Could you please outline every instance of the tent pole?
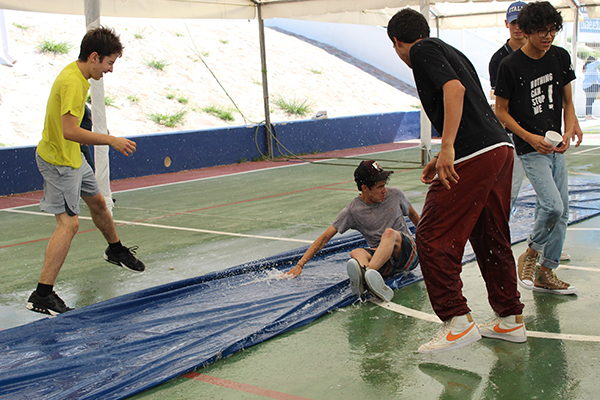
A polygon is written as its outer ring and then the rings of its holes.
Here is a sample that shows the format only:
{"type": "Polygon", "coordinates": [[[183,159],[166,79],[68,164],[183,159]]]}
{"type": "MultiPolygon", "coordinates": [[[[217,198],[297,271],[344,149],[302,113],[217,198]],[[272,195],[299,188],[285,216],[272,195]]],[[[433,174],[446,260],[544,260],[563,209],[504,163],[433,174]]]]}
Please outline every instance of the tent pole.
{"type": "MultiPolygon", "coordinates": [[[[109,146],[99,146],[94,146],[95,175],[101,192],[106,202],[107,206],[112,215],[113,202],[110,185],[109,152],[109,146]]],[[[103,79],[97,80],[91,79],[92,123],[94,132],[104,134],[108,134],[104,98],[104,92],[103,79]]],[[[101,0],[84,0],[84,6],[86,22],[86,31],[100,26],[101,0]]]]}
{"type": "MultiPolygon", "coordinates": [[[[425,112],[421,106],[420,118],[421,128],[420,132],[421,140],[420,144],[421,152],[421,162],[422,166],[427,165],[431,159],[431,124],[425,112]]],[[[429,0],[420,0],[420,12],[423,14],[427,21],[429,21],[430,7],[429,0]]]]}
{"type": "Polygon", "coordinates": [[[259,30],[260,53],[261,61],[262,84],[263,90],[264,111],[265,117],[265,126],[267,155],[269,158],[273,158],[273,148],[271,128],[269,99],[267,75],[266,54],[264,28],[264,22],[262,18],[261,3],[258,3],[257,6],[259,30]]]}

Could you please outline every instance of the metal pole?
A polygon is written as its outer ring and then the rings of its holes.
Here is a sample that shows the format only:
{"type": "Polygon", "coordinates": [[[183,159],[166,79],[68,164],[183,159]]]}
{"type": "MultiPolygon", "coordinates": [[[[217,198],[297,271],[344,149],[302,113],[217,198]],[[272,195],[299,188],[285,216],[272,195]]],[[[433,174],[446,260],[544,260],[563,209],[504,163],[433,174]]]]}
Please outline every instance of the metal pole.
{"type": "MultiPolygon", "coordinates": [[[[109,146],[100,146],[96,145],[94,148],[94,155],[96,167],[95,175],[101,192],[111,213],[114,205],[112,199],[110,183],[109,146]]],[[[98,81],[91,79],[91,86],[90,90],[92,103],[92,130],[97,133],[108,134],[104,97],[103,77],[98,81]]],[[[100,26],[101,4],[101,0],[84,0],[84,6],[86,21],[86,30],[94,29],[100,26]]]]}
{"type": "Polygon", "coordinates": [[[260,55],[261,59],[261,64],[262,82],[264,106],[265,122],[267,157],[273,158],[273,148],[270,115],[270,109],[267,77],[266,54],[265,44],[264,23],[262,18],[261,3],[257,3],[257,12],[259,28],[260,55]]]}
{"type": "MultiPolygon", "coordinates": [[[[421,152],[421,162],[423,166],[427,165],[431,159],[431,123],[428,118],[424,110],[421,108],[420,116],[421,128],[421,140],[420,144],[421,152]]],[[[428,22],[429,20],[429,15],[430,5],[429,0],[420,0],[420,11],[425,17],[428,22]]],[[[438,37],[439,35],[439,29],[438,31],[438,37]]]]}

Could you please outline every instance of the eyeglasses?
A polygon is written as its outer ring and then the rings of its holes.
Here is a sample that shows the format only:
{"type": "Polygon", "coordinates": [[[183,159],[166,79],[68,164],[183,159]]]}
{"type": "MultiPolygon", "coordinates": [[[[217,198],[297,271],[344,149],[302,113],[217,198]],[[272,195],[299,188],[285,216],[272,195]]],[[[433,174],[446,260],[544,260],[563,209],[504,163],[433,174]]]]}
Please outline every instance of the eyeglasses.
{"type": "Polygon", "coordinates": [[[553,28],[549,30],[548,29],[544,30],[537,30],[537,33],[538,37],[542,38],[546,38],[549,34],[553,37],[555,37],[559,29],[553,28]]]}

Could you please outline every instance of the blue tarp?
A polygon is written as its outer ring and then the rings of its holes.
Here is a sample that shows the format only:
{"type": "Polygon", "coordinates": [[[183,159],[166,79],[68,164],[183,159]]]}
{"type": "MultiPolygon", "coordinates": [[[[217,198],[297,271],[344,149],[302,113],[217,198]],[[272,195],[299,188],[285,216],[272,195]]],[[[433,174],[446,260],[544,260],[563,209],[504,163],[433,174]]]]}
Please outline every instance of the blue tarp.
{"type": "MultiPolygon", "coordinates": [[[[243,349],[311,322],[328,312],[356,301],[349,288],[345,265],[352,248],[365,245],[361,236],[347,235],[334,241],[309,263],[299,279],[279,280],[281,271],[289,269],[301,257],[306,247],[218,272],[157,287],[118,297],[50,318],[0,332],[0,399],[121,399],[153,387],[243,349]]],[[[570,184],[571,223],[600,214],[600,184],[580,181],[570,184]]],[[[532,226],[535,197],[532,191],[524,189],[518,201],[519,209],[511,221],[512,242],[524,240],[532,226]]],[[[395,289],[422,279],[420,268],[407,275],[393,278],[388,283],[395,289]]],[[[467,249],[464,260],[474,259],[472,253],[467,249]]]]}
{"type": "MultiPolygon", "coordinates": [[[[120,399],[153,387],[240,350],[311,322],[331,310],[348,305],[358,299],[350,292],[345,266],[351,249],[365,244],[361,235],[348,235],[326,247],[306,268],[298,279],[282,280],[278,277],[298,261],[306,247],[211,274],[164,285],[111,299],[50,318],[0,332],[0,398],[25,399],[120,399]]],[[[418,269],[405,276],[395,278],[389,283],[395,289],[423,278],[418,269]]]]}

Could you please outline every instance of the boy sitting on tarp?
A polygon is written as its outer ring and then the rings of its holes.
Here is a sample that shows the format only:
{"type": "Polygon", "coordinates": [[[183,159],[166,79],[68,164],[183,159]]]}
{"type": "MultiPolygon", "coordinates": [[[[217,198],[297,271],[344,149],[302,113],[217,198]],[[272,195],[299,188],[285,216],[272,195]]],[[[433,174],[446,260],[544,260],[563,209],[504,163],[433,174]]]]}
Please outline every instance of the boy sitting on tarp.
{"type": "Polygon", "coordinates": [[[355,179],[360,195],[346,206],[322,235],[314,241],[293,269],[287,272],[283,277],[296,277],[301,273],[305,264],[326,245],[337,232],[343,233],[350,229],[355,229],[363,235],[369,248],[358,248],[353,250],[347,266],[351,289],[354,294],[361,296],[365,290],[365,285],[376,296],[386,301],[391,301],[394,293],[385,283],[383,278],[414,269],[418,264],[416,246],[405,221],[405,215],[417,226],[420,217],[403,192],[398,187],[385,187],[393,171],[384,171],[377,162],[370,160],[361,162],[354,172],[355,179]]]}

